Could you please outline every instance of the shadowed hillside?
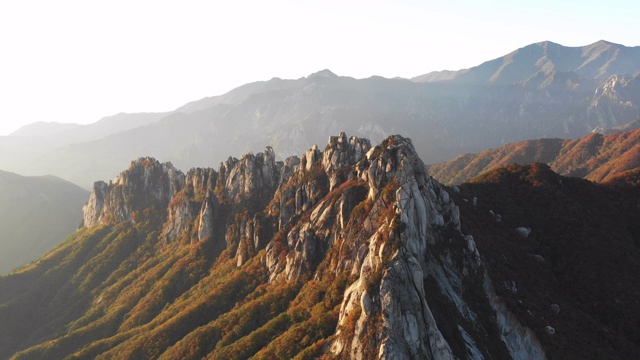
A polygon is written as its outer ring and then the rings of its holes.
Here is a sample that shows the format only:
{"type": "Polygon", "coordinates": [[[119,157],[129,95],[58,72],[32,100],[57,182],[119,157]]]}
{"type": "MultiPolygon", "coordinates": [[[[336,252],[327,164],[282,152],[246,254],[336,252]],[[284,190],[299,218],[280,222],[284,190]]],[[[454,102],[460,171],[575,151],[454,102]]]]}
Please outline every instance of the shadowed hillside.
{"type": "Polygon", "coordinates": [[[497,285],[496,291],[522,323],[533,328],[553,327],[553,335],[546,332],[539,337],[550,358],[566,359],[633,358],[640,350],[640,305],[638,301],[640,293],[636,278],[640,268],[640,189],[627,183],[614,186],[596,184],[585,180],[559,176],[545,164],[534,164],[528,165],[512,165],[492,170],[459,187],[459,192],[452,192],[454,200],[460,207],[463,231],[474,234],[474,238],[487,263],[489,272],[497,285]]]}

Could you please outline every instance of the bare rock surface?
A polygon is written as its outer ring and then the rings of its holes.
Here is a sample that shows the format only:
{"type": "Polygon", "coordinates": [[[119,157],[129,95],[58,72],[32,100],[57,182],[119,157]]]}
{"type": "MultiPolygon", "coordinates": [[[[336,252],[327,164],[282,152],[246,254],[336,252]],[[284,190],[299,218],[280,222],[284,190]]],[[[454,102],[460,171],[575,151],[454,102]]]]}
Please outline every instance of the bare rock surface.
{"type": "Polygon", "coordinates": [[[168,243],[201,243],[218,254],[227,248],[239,268],[259,254],[268,272],[268,281],[301,282],[343,272],[351,274],[353,280],[343,294],[335,336],[327,346],[327,351],[339,358],[370,359],[478,359],[496,357],[543,359],[544,352],[533,333],[505,308],[496,294],[472,235],[462,233],[459,209],[444,188],[429,176],[410,139],[398,135],[390,137],[373,148],[368,140],[341,134],[329,138],[323,152],[315,145],[302,155],[277,162],[273,150],[268,146],[263,153],[245,155],[240,159],[230,158],[221,164],[219,170],[195,168],[183,175],[170,164],[162,164],[150,158],[138,159],[111,183],[97,182],[84,211],[84,226],[89,227],[109,222],[136,221],[136,212],[153,205],[165,209],[161,236],[168,243]]]}

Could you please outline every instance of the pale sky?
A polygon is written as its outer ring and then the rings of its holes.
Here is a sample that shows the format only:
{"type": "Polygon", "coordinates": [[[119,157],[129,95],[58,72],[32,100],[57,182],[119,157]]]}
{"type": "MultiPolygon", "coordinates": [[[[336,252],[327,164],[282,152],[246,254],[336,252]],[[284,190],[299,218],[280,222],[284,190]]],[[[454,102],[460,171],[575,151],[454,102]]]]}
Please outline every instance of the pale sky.
{"type": "Polygon", "coordinates": [[[151,112],[172,110],[190,101],[224,93],[245,83],[273,78],[299,78],[326,68],[339,75],[364,78],[374,75],[389,77],[412,77],[436,70],[456,70],[474,66],[532,43],[547,40],[569,46],[583,46],[602,39],[628,46],[640,46],[638,0],[576,0],[412,1],[286,0],[256,1],[139,1],[1,0],[0,5],[0,135],[5,135],[26,124],[38,121],[89,123],[120,112],[151,112]]]}

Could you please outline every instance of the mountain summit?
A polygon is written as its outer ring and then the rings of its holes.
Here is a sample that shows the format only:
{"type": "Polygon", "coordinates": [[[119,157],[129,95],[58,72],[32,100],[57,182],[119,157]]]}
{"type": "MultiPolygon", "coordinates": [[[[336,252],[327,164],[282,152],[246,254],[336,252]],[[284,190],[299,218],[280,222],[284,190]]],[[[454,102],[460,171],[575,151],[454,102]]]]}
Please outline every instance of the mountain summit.
{"type": "Polygon", "coordinates": [[[308,76],[308,78],[321,77],[337,77],[337,75],[332,72],[328,69],[324,69],[324,70],[319,71],[312,74],[308,76]]]}
{"type": "Polygon", "coordinates": [[[432,82],[441,80],[476,83],[513,84],[526,81],[540,73],[544,74],[561,73],[574,73],[582,78],[603,81],[614,75],[633,75],[639,71],[638,66],[640,62],[640,47],[628,47],[602,40],[589,45],[580,47],[568,47],[548,41],[532,44],[516,50],[502,57],[484,63],[473,68],[457,71],[434,72],[411,79],[420,82],[432,82]]]}

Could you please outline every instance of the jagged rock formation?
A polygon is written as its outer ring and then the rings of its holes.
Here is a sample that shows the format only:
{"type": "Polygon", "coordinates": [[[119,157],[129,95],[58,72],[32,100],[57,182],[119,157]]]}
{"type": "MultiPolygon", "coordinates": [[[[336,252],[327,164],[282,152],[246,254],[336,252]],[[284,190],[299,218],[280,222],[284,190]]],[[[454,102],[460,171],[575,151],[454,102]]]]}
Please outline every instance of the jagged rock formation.
{"type": "Polygon", "coordinates": [[[215,216],[214,218],[214,209],[216,202],[217,202],[213,196],[208,195],[203,202],[199,217],[200,219],[197,236],[198,241],[205,241],[209,239],[213,233],[215,216]]]}
{"type": "Polygon", "coordinates": [[[271,147],[267,147],[264,152],[255,155],[251,154],[246,155],[239,160],[232,158],[221,164],[219,172],[219,181],[223,192],[222,197],[233,201],[240,201],[245,198],[255,197],[257,195],[264,197],[268,197],[274,190],[278,182],[279,171],[282,164],[276,164],[275,159],[275,155],[271,147]]]}
{"type": "Polygon", "coordinates": [[[162,235],[165,242],[172,242],[184,233],[189,233],[192,225],[198,214],[200,209],[195,201],[185,201],[189,198],[196,199],[202,201],[214,187],[216,183],[218,175],[213,169],[208,169],[196,168],[191,170],[186,174],[184,187],[177,196],[174,197],[168,206],[168,216],[163,228],[162,235]]]}
{"type": "Polygon", "coordinates": [[[113,181],[108,184],[101,181],[96,182],[87,204],[83,209],[83,226],[91,227],[102,223],[115,222],[121,222],[127,220],[136,221],[136,212],[153,205],[159,211],[163,211],[179,189],[184,186],[184,175],[173,167],[171,163],[161,164],[151,158],[140,158],[132,162],[128,170],[122,173],[113,181]]]}
{"type": "MultiPolygon", "coordinates": [[[[226,247],[234,252],[236,266],[240,267],[265,248],[263,257],[270,282],[295,282],[332,273],[347,272],[356,278],[346,289],[340,309],[336,336],[330,347],[330,354],[345,358],[474,358],[497,354],[541,358],[545,356],[534,335],[506,313],[506,309],[498,305],[490,284],[472,236],[464,236],[460,231],[459,211],[445,190],[427,175],[426,167],[418,157],[410,140],[399,136],[391,137],[373,149],[369,141],[341,134],[330,138],[323,152],[315,145],[300,158],[290,158],[284,163],[276,163],[272,149],[222,163],[219,171],[195,169],[173,181],[183,187],[175,189],[163,233],[168,242],[178,241],[178,234],[191,232],[190,241],[221,243],[223,233],[226,247]],[[443,334],[433,313],[435,307],[438,311],[457,312],[460,323],[443,334]],[[477,313],[496,312],[493,323],[482,324],[477,313]],[[468,288],[475,288],[485,299],[467,299],[468,288]],[[264,213],[252,211],[265,205],[264,200],[271,199],[264,213]],[[233,210],[227,207],[244,203],[251,206],[233,210]],[[463,339],[463,346],[448,343],[456,338],[463,339]],[[195,199],[202,203],[198,212],[192,204],[195,199]],[[510,322],[498,324],[496,318],[509,318],[510,322]],[[321,263],[329,264],[322,272],[317,269],[321,263]],[[508,333],[511,338],[502,345],[501,340],[508,333]],[[186,227],[195,222],[198,227],[190,230],[186,227]],[[486,332],[487,328],[497,329],[492,333],[486,332]]],[[[127,194],[126,190],[117,191],[103,183],[97,183],[89,205],[85,209],[85,226],[95,226],[103,216],[95,214],[112,213],[116,221],[123,221],[131,211],[109,199],[110,194],[127,194]]],[[[120,175],[115,184],[128,189],[134,187],[128,180],[139,181],[133,174],[138,162],[129,171],[120,175]]],[[[140,178],[148,179],[146,171],[140,178]]],[[[155,196],[168,203],[169,199],[155,196]]]]}
{"type": "MultiPolygon", "coordinates": [[[[316,145],[302,155],[277,162],[272,149],[223,162],[217,170],[196,168],[184,173],[150,158],[139,159],[109,184],[98,182],[84,211],[84,226],[59,249],[19,275],[34,280],[33,287],[22,285],[20,277],[0,278],[0,315],[12,328],[0,327],[0,358],[17,352],[16,359],[45,357],[104,358],[285,358],[302,357],[413,359],[545,358],[545,352],[539,340],[549,323],[531,328],[504,298],[503,282],[495,283],[472,233],[464,233],[460,211],[447,190],[429,176],[410,139],[394,135],[373,148],[368,140],[341,134],[330,139],[322,151],[316,145]],[[15,291],[43,323],[19,322],[29,311],[13,298],[15,291]],[[54,286],[38,286],[52,280],[54,286]],[[73,301],[72,311],[63,311],[73,301]]],[[[470,206],[482,206],[482,197],[470,206]]]]}

